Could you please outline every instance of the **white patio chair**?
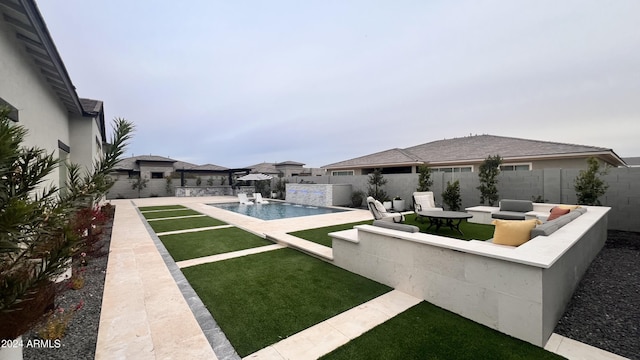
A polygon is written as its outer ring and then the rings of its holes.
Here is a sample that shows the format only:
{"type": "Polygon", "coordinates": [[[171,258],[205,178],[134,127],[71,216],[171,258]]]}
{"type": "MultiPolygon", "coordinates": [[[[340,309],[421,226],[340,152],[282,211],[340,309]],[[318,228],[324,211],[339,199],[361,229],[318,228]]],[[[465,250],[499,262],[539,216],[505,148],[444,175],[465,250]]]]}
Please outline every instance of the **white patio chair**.
{"type": "Polygon", "coordinates": [[[372,214],[376,220],[381,220],[392,221],[398,223],[405,221],[403,214],[398,212],[388,212],[380,201],[374,199],[373,197],[369,196],[367,199],[367,204],[372,214]]]}
{"type": "Polygon", "coordinates": [[[254,204],[253,202],[248,199],[247,194],[243,193],[239,193],[237,194],[240,204],[245,204],[250,205],[254,204]]]}
{"type": "Polygon", "coordinates": [[[261,193],[253,193],[254,200],[256,204],[267,204],[270,203],[266,200],[264,200],[261,193]]]}
{"type": "Polygon", "coordinates": [[[437,211],[443,211],[443,208],[439,207],[436,207],[433,192],[429,191],[427,192],[413,192],[412,198],[413,198],[414,211],[416,214],[416,218],[419,219],[423,217],[421,214],[422,212],[437,211]]]}

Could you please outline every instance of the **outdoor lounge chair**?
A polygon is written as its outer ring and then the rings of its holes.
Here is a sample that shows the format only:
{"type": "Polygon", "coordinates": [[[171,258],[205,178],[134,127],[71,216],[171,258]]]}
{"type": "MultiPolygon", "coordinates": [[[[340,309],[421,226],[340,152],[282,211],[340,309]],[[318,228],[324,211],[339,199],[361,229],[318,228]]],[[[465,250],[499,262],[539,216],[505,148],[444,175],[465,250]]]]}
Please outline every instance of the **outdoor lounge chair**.
{"type": "Polygon", "coordinates": [[[367,202],[369,209],[376,220],[381,220],[392,221],[398,223],[403,222],[405,219],[403,214],[398,212],[388,212],[380,201],[374,199],[374,198],[370,196],[367,198],[367,202]]]}
{"type": "Polygon", "coordinates": [[[251,201],[250,201],[245,193],[239,193],[237,194],[239,201],[240,204],[246,204],[248,205],[255,204],[251,201]]]}
{"type": "Polygon", "coordinates": [[[429,191],[427,192],[414,192],[412,196],[413,200],[414,210],[417,219],[424,218],[421,214],[422,212],[437,211],[443,211],[443,208],[440,207],[436,207],[433,192],[429,191]]]}
{"type": "Polygon", "coordinates": [[[261,193],[253,193],[254,200],[256,204],[267,204],[270,203],[266,200],[264,200],[261,193]]]}

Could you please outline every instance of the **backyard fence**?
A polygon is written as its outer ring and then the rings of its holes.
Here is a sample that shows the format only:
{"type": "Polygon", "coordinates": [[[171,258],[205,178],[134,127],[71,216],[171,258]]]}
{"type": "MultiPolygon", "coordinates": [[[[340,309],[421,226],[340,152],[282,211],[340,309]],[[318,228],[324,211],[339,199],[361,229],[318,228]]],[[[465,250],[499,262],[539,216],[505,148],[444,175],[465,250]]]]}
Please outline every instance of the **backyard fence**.
{"type": "MultiPolygon", "coordinates": [[[[498,193],[500,199],[504,198],[539,201],[555,203],[577,204],[577,198],[574,188],[574,182],[579,173],[579,169],[542,169],[529,171],[503,171],[498,177],[498,193]]],[[[608,229],[640,232],[640,168],[610,168],[607,175],[602,177],[609,187],[605,195],[600,198],[601,204],[612,208],[608,218],[608,229]]],[[[433,183],[431,187],[437,203],[443,204],[441,195],[446,189],[447,181],[459,180],[462,208],[480,205],[480,191],[476,189],[480,184],[477,173],[454,173],[432,172],[433,183]]],[[[390,198],[398,196],[410,203],[412,194],[418,186],[418,174],[387,174],[383,176],[387,181],[383,188],[390,198]]],[[[292,177],[286,179],[291,183],[306,182],[310,181],[320,184],[352,184],[354,190],[361,190],[367,193],[369,176],[363,175],[356,176],[336,176],[292,177]]]]}

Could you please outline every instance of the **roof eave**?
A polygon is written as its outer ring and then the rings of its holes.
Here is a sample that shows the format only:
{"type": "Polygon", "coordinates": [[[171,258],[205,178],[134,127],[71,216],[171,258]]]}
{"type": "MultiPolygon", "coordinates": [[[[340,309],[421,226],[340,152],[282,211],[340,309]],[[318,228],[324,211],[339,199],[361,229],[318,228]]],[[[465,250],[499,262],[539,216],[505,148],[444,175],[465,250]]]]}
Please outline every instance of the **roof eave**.
{"type": "Polygon", "coordinates": [[[41,14],[34,1],[30,0],[17,0],[15,2],[0,0],[0,5],[4,5],[6,9],[19,13],[27,19],[28,23],[22,21],[12,17],[3,10],[5,20],[13,25],[16,30],[16,36],[19,42],[24,44],[28,54],[33,58],[34,64],[40,68],[41,75],[44,76],[54,92],[70,113],[78,115],[85,115],[78,96],[72,83],[69,75],[49,32],[41,14]],[[36,37],[39,41],[35,41],[21,33],[21,31],[27,32],[36,37]],[[51,64],[51,65],[44,63],[43,59],[51,64]]]}

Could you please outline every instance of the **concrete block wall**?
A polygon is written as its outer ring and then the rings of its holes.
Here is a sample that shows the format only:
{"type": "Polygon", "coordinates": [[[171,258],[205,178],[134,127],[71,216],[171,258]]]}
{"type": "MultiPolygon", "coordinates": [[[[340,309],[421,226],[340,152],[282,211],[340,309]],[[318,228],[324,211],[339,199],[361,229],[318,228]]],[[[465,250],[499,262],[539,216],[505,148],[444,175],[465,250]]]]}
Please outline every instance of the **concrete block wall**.
{"type": "Polygon", "coordinates": [[[333,240],[334,265],[377,281],[427,301],[492,328],[539,346],[544,346],[565,309],[584,272],[603,246],[606,239],[607,217],[608,207],[588,207],[587,212],[549,236],[540,236],[519,247],[508,248],[481,241],[463,241],[425,233],[409,233],[367,225],[357,226],[353,229],[330,234],[333,240]]]}
{"type": "MultiPolygon", "coordinates": [[[[527,171],[502,172],[499,176],[498,188],[499,198],[530,200],[540,197],[546,202],[573,204],[578,203],[574,188],[574,182],[579,173],[579,169],[557,169],[551,168],[527,171]]],[[[640,173],[640,168],[611,168],[603,178],[609,187],[605,195],[600,199],[603,206],[612,207],[609,217],[609,229],[640,232],[640,173]]],[[[437,204],[442,204],[442,194],[446,188],[447,181],[456,179],[460,181],[460,190],[463,208],[480,205],[479,179],[477,173],[432,173],[433,184],[431,188],[437,204]]],[[[406,206],[411,206],[411,196],[418,184],[418,174],[389,174],[383,177],[388,180],[384,188],[390,198],[399,196],[408,201],[406,206]]],[[[355,176],[324,176],[300,178],[289,178],[289,182],[297,182],[301,179],[318,183],[347,183],[353,185],[353,190],[360,189],[366,193],[368,186],[368,176],[363,175],[355,176]]]]}

